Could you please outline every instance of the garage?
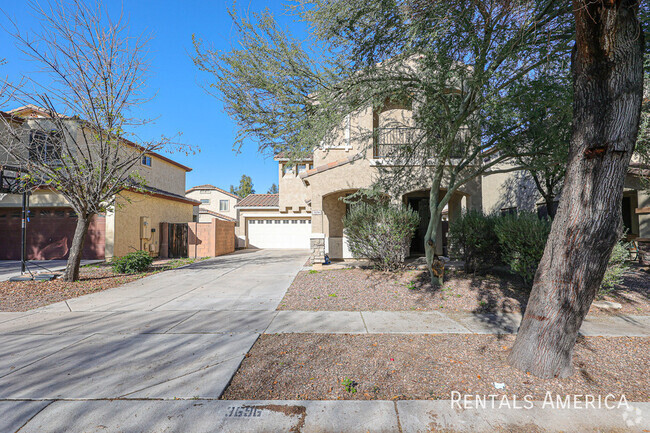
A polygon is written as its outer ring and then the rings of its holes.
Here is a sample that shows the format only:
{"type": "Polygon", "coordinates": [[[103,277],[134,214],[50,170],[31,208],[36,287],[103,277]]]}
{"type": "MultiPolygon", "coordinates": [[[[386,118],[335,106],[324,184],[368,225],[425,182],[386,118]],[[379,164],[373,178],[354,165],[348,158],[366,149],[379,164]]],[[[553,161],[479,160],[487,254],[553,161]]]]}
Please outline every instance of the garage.
{"type": "Polygon", "coordinates": [[[311,224],[311,220],[302,218],[247,218],[247,225],[248,247],[253,248],[282,249],[308,249],[310,246],[311,224]]]}
{"type": "MultiPolygon", "coordinates": [[[[27,229],[26,244],[27,260],[56,260],[67,259],[74,234],[77,220],[75,212],[68,208],[31,208],[27,229]]],[[[21,255],[21,209],[17,208],[12,209],[0,209],[0,260],[19,260],[21,255]]],[[[82,259],[104,259],[105,229],[105,217],[97,214],[91,221],[82,254],[82,259]]]]}

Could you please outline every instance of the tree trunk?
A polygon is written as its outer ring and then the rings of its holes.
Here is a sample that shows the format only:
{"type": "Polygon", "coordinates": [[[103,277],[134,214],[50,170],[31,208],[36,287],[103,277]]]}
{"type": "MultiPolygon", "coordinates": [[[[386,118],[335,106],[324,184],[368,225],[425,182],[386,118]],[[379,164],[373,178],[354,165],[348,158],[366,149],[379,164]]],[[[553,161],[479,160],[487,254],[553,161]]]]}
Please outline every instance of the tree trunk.
{"type": "Polygon", "coordinates": [[[78,218],[69,255],[65,272],[63,277],[64,281],[68,281],[70,282],[79,280],[79,271],[83,248],[92,216],[87,214],[77,212],[78,218]]]}
{"type": "Polygon", "coordinates": [[[636,139],[641,105],[643,78],[643,36],[637,17],[639,4],[634,0],[610,0],[590,2],[575,0],[573,5],[576,24],[576,42],[572,59],[574,82],[574,112],[569,160],[562,197],[542,259],[539,265],[526,311],[509,359],[514,367],[542,378],[567,377],[573,373],[572,354],[578,331],[600,286],[612,249],[616,241],[621,218],[621,204],[624,180],[636,139]]]}
{"type": "Polygon", "coordinates": [[[437,244],[436,242],[438,229],[440,225],[441,213],[441,205],[438,201],[438,188],[431,187],[429,203],[430,209],[430,218],[424,240],[425,255],[430,276],[432,286],[437,287],[442,286],[444,278],[444,264],[440,259],[436,252],[437,244]]]}

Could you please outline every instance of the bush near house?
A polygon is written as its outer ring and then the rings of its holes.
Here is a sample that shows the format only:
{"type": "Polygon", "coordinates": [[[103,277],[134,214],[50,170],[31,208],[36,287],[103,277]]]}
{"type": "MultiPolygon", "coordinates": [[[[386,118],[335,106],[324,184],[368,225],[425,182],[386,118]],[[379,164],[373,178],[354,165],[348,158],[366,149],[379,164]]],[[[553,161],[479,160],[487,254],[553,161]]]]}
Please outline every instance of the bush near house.
{"type": "MultiPolygon", "coordinates": [[[[541,219],[533,212],[521,212],[504,216],[494,215],[485,215],[478,211],[469,211],[451,224],[449,229],[450,251],[453,256],[465,261],[465,272],[485,271],[499,263],[507,264],[512,272],[520,276],[528,287],[532,284],[537,268],[542,256],[551,227],[551,220],[541,219]]],[[[620,240],[614,247],[598,296],[604,296],[623,282],[623,275],[630,269],[628,245],[620,240]]]]}
{"type": "Polygon", "coordinates": [[[542,257],[551,226],[551,222],[547,219],[540,219],[536,214],[529,212],[521,212],[517,214],[511,214],[497,218],[494,227],[495,233],[499,242],[502,261],[509,266],[512,271],[521,277],[527,286],[532,284],[538,265],[542,257]]]}
{"type": "Polygon", "coordinates": [[[412,238],[420,219],[416,212],[404,206],[387,203],[372,203],[360,202],[351,206],[349,211],[343,220],[349,248],[354,257],[370,259],[380,270],[395,270],[402,267],[408,254],[412,238]]]}
{"type": "Polygon", "coordinates": [[[474,210],[470,210],[459,218],[450,224],[449,231],[450,252],[453,257],[463,260],[465,264],[465,270],[472,273],[485,271],[497,264],[500,258],[499,244],[495,233],[494,226],[498,217],[493,215],[485,215],[481,212],[474,210]]]}
{"type": "Polygon", "coordinates": [[[112,268],[114,272],[119,273],[131,274],[136,273],[144,272],[151,266],[153,259],[146,251],[134,251],[122,257],[114,258],[111,263],[112,268]]]}

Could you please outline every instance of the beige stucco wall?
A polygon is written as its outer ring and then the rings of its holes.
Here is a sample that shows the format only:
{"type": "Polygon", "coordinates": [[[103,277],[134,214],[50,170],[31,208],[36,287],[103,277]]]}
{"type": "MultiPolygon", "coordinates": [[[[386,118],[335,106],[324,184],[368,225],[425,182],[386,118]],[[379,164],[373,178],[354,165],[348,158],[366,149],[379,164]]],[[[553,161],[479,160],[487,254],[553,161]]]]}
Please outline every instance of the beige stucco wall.
{"type": "MultiPolygon", "coordinates": [[[[110,219],[115,226],[111,229],[107,228],[107,239],[109,232],[113,232],[112,247],[111,255],[122,256],[132,251],[148,248],[149,243],[153,245],[154,252],[157,256],[160,243],[160,222],[180,223],[192,221],[192,215],[193,205],[169,199],[127,191],[120,194],[114,214],[110,219]],[[149,218],[149,226],[155,230],[150,239],[142,240],[140,236],[140,220],[143,216],[149,218]]],[[[107,258],[110,251],[106,250],[107,258]]],[[[107,225],[109,220],[107,217],[107,225]]]]}
{"type": "Polygon", "coordinates": [[[482,207],[484,212],[489,213],[497,212],[503,209],[516,207],[519,210],[525,210],[534,211],[537,203],[541,200],[541,196],[536,188],[533,180],[523,171],[513,171],[515,172],[501,173],[481,176],[482,202],[482,207]]]}
{"type": "Polygon", "coordinates": [[[302,161],[292,164],[288,161],[280,161],[278,165],[278,173],[279,209],[283,212],[302,213],[310,211],[309,201],[311,197],[311,193],[310,188],[303,183],[299,176],[298,170],[298,166],[302,165],[306,166],[306,171],[314,167],[312,161],[302,161]],[[285,173],[284,167],[287,166],[289,171],[285,173]]]}
{"type": "Polygon", "coordinates": [[[159,158],[154,155],[150,155],[152,159],[151,167],[145,166],[141,164],[137,164],[133,170],[135,171],[146,180],[146,185],[152,187],[183,196],[186,189],[185,181],[186,171],[183,169],[159,158]]]}
{"type": "MultiPolygon", "coordinates": [[[[30,195],[29,203],[30,207],[70,207],[69,203],[61,194],[48,190],[37,190],[30,195]]],[[[6,194],[0,201],[0,207],[22,207],[22,194],[6,194]]]]}
{"type": "MultiPolygon", "coordinates": [[[[202,203],[200,207],[232,218],[237,219],[237,210],[235,207],[239,199],[217,190],[206,189],[204,190],[195,190],[185,194],[185,196],[194,200],[200,201],[203,199],[209,200],[209,203],[202,203]],[[228,200],[228,210],[224,211],[220,210],[220,200],[228,200]]],[[[213,217],[206,214],[201,216],[200,222],[209,222],[213,217]]]]}

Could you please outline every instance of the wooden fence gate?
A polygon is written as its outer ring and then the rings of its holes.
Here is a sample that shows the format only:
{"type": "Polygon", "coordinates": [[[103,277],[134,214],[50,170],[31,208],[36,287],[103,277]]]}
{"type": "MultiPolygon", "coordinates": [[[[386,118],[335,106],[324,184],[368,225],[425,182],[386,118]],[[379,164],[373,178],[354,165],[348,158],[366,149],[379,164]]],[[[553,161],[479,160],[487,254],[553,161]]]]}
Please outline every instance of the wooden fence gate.
{"type": "Polygon", "coordinates": [[[162,258],[175,258],[188,257],[188,223],[161,223],[161,233],[160,256],[162,258]]]}

